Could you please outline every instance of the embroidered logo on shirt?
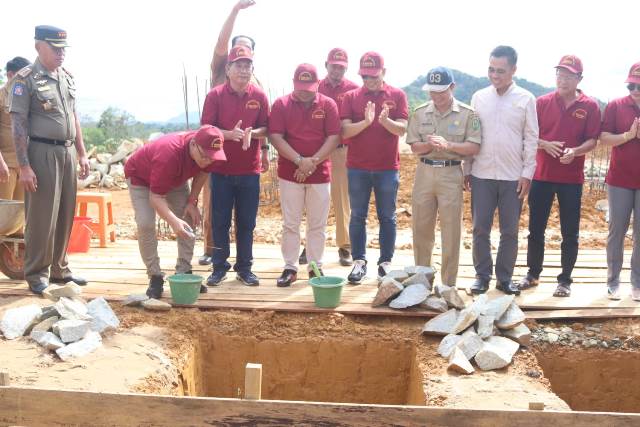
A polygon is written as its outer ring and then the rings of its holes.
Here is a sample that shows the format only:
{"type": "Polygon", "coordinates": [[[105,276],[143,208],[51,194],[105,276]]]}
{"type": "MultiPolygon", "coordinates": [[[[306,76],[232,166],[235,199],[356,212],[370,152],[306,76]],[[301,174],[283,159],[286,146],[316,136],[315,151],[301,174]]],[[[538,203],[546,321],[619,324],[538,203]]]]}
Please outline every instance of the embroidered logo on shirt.
{"type": "Polygon", "coordinates": [[[573,113],[572,115],[576,118],[579,119],[585,119],[587,116],[587,112],[583,109],[576,109],[573,113]]]}
{"type": "Polygon", "coordinates": [[[256,109],[260,109],[260,103],[256,100],[248,100],[245,106],[246,109],[252,110],[256,109]]]}
{"type": "Polygon", "coordinates": [[[384,101],[383,102],[383,107],[387,106],[386,107],[391,110],[396,108],[396,104],[395,101],[391,100],[386,100],[384,101]]]}
{"type": "Polygon", "coordinates": [[[315,119],[324,119],[326,116],[325,111],[321,109],[317,109],[312,112],[312,118],[315,119]]]}

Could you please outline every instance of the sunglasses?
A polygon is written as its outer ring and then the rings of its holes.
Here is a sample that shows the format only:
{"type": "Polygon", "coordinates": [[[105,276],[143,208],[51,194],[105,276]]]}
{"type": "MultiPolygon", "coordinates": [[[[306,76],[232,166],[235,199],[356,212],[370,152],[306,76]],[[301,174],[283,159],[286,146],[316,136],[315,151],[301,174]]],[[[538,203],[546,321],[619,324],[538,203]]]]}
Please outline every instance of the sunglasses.
{"type": "Polygon", "coordinates": [[[640,84],[629,83],[627,86],[627,87],[629,91],[640,90],[640,84]]]}

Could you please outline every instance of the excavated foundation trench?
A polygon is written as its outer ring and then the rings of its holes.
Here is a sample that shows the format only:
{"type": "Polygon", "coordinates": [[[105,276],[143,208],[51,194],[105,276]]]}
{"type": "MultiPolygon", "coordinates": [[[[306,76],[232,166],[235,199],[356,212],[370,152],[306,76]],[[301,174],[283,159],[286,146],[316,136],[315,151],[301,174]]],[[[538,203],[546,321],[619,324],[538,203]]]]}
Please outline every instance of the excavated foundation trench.
{"type": "Polygon", "coordinates": [[[309,401],[356,403],[407,405],[424,405],[423,379],[417,365],[415,345],[411,343],[368,341],[363,339],[333,338],[260,341],[250,337],[226,336],[212,331],[199,339],[182,372],[184,394],[195,396],[234,398],[243,396],[245,369],[247,363],[262,363],[262,399],[274,400],[309,401]]]}
{"type": "Polygon", "coordinates": [[[551,384],[552,390],[574,410],[583,411],[628,412],[640,412],[640,353],[633,351],[609,350],[603,351],[580,349],[572,350],[541,351],[536,353],[537,360],[551,384]]]}

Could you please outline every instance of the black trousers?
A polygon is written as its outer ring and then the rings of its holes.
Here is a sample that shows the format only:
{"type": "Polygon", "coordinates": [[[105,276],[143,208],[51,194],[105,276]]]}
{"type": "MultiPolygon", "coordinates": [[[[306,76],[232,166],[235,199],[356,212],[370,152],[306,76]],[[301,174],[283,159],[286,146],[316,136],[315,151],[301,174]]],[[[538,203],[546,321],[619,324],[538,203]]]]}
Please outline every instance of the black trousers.
{"type": "Polygon", "coordinates": [[[530,275],[538,279],[543,268],[545,237],[545,232],[554,199],[557,195],[559,206],[562,241],[561,248],[561,262],[562,272],[557,277],[558,282],[568,285],[572,283],[571,275],[576,262],[579,244],[579,229],[582,191],[582,184],[570,184],[556,183],[533,180],[528,198],[530,212],[527,260],[530,275]]]}

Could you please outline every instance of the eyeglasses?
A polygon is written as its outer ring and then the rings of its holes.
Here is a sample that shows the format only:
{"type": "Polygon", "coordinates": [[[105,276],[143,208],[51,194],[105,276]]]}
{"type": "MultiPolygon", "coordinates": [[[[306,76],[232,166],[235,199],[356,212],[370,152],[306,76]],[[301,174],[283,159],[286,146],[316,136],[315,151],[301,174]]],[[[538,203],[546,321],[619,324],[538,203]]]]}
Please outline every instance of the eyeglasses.
{"type": "Polygon", "coordinates": [[[627,86],[627,87],[629,91],[640,90],[640,84],[629,83],[627,86]]]}

